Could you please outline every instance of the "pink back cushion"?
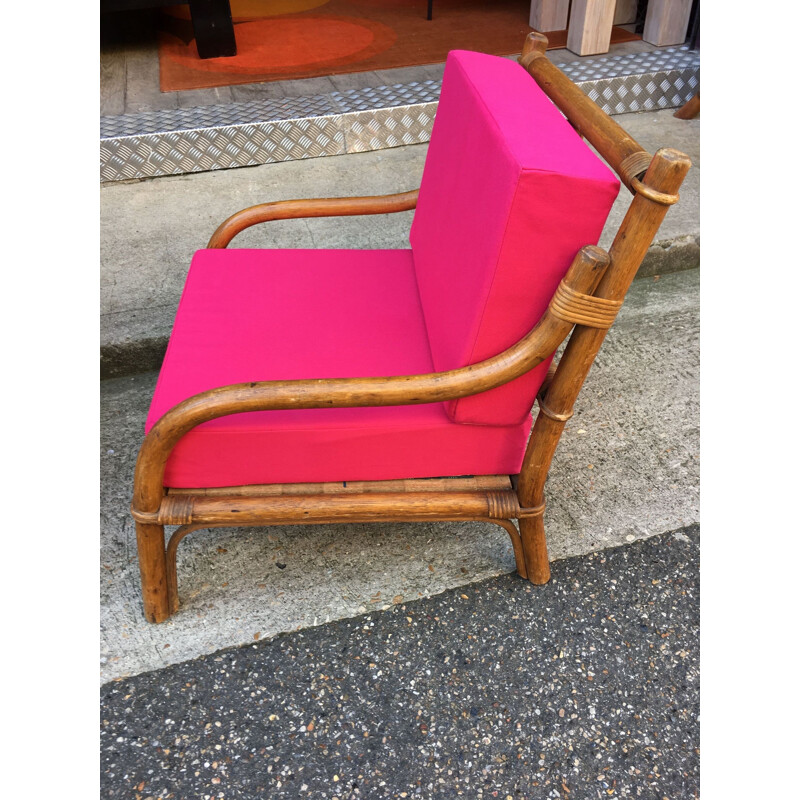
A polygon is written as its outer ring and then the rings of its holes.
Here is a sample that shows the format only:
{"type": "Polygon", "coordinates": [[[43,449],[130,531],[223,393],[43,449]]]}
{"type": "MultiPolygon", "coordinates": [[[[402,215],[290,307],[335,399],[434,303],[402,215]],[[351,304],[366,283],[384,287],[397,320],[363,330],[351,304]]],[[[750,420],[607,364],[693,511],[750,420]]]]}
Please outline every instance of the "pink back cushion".
{"type": "MultiPolygon", "coordinates": [[[[454,51],[449,54],[410,239],[420,294],[434,365],[438,371],[462,367],[496,355],[522,338],[538,321],[579,248],[597,242],[620,185],[615,176],[587,146],[524,69],[508,59],[465,51],[454,51]]],[[[456,422],[499,425],[519,424],[529,412],[547,369],[549,360],[519,379],[489,392],[447,403],[447,413],[456,422]]]]}

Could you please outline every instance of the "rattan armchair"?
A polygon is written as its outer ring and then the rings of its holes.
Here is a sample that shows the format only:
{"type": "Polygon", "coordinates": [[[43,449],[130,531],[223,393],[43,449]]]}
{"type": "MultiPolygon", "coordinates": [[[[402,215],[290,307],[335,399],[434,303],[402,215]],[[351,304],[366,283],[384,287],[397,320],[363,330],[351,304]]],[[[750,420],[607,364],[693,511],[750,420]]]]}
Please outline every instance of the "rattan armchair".
{"type": "MultiPolygon", "coordinates": [[[[313,373],[297,379],[249,378],[186,396],[159,415],[146,436],[137,461],[132,511],[136,523],[145,617],[152,622],[161,622],[179,609],[175,553],[181,539],[196,528],[351,522],[481,520],[502,526],[510,535],[519,575],[538,585],[548,582],[550,574],[544,525],[546,477],[562,432],[595,357],[637,271],[691,164],[687,156],[673,149],[661,149],[652,157],[545,57],[547,38],[534,32],[528,36],[519,63],[569,121],[573,128],[595,147],[633,198],[608,252],[585,240],[564,263],[545,309],[510,346],[495,349],[491,355],[422,374],[368,375],[364,377],[320,377],[313,373]],[[438,476],[375,471],[361,478],[350,473],[317,480],[287,468],[285,481],[279,463],[269,474],[269,480],[247,480],[231,486],[226,478],[194,486],[192,477],[172,481],[169,464],[190,434],[211,421],[252,412],[323,415],[339,409],[393,409],[436,404],[447,409],[452,427],[466,430],[470,436],[499,436],[497,430],[512,431],[519,448],[518,460],[496,462],[522,464],[506,474],[471,469],[473,461],[438,476]],[[539,409],[529,438],[505,422],[495,425],[469,419],[469,413],[494,413],[494,408],[464,411],[466,424],[454,424],[455,403],[495,396],[508,384],[519,385],[536,368],[541,372],[534,391],[539,409]],[[570,337],[558,365],[546,365],[565,338],[570,337]],[[164,525],[180,526],[165,544],[164,525]]],[[[415,191],[387,196],[276,202],[245,209],[226,220],[212,236],[208,251],[242,252],[224,249],[239,232],[252,225],[276,219],[389,213],[414,209],[422,195],[415,191]]],[[[331,452],[345,454],[349,446],[345,435],[331,452]]],[[[252,437],[242,433],[242,447],[254,447],[252,437]]],[[[523,409],[530,425],[531,396],[523,409]]]]}

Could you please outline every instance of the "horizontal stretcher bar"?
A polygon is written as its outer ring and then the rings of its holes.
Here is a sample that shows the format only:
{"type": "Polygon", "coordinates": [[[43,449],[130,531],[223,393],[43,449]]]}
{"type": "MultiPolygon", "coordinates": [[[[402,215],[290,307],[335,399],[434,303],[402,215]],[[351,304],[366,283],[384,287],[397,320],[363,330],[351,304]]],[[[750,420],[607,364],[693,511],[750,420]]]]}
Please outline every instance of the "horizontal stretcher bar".
{"type": "Polygon", "coordinates": [[[165,495],[158,511],[146,513],[133,509],[134,519],[143,524],[206,524],[210,525],[265,524],[294,524],[385,521],[389,517],[395,520],[471,519],[484,518],[512,519],[519,515],[520,509],[516,494],[512,488],[501,490],[386,492],[363,493],[355,494],[250,496],[200,495],[165,495]]]}

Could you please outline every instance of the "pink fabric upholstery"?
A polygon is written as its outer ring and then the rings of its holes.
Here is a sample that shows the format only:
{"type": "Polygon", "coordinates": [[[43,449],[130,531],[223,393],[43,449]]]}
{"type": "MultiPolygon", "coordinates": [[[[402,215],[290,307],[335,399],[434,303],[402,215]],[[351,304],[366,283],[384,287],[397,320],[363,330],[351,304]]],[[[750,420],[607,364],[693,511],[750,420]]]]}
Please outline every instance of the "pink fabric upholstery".
{"type": "MultiPolygon", "coordinates": [[[[165,411],[193,394],[227,384],[275,379],[346,377],[415,374],[433,371],[410,251],[240,250],[200,250],[193,259],[147,421],[148,430],[165,411]]],[[[164,485],[176,487],[222,486],[282,482],[369,480],[473,474],[511,474],[519,472],[531,419],[515,426],[499,427],[456,424],[449,419],[442,404],[401,407],[276,411],[241,414],[214,420],[194,429],[179,443],[168,463],[164,485]]]]}
{"type": "MultiPolygon", "coordinates": [[[[508,59],[455,50],[448,56],[442,91],[425,166],[411,237],[416,274],[435,370],[453,369],[483,360],[511,346],[536,324],[579,248],[597,242],[620,185],[613,173],[593,154],[523,68],[508,59]]],[[[447,403],[447,412],[453,421],[476,424],[517,425],[527,416],[548,368],[546,362],[528,374],[491,392],[447,403]]]]}

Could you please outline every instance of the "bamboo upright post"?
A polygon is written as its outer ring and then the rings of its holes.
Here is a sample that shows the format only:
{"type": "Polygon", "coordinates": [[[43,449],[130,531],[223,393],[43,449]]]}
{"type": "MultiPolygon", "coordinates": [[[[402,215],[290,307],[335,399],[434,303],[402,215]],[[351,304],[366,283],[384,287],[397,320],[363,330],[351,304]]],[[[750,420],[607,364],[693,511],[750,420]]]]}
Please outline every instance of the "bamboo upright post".
{"type": "Polygon", "coordinates": [[[162,622],[171,615],[167,582],[167,567],[163,525],[155,524],[144,524],[136,522],[138,553],[145,619],[150,622],[162,622]]]}
{"type": "MultiPolygon", "coordinates": [[[[607,329],[577,325],[570,338],[554,375],[543,397],[518,480],[518,494],[521,507],[540,508],[542,513],[520,521],[520,530],[529,580],[539,584],[548,582],[550,573],[543,519],[544,503],[544,486],[553,456],[565,425],[573,413],[574,403],[606,335],[607,329]]],[[[593,293],[595,297],[618,301],[622,301],[649,247],[691,164],[686,155],[671,149],[661,149],[655,154],[641,184],[650,189],[649,197],[639,193],[633,200],[610,249],[611,264],[593,293]]]]}

